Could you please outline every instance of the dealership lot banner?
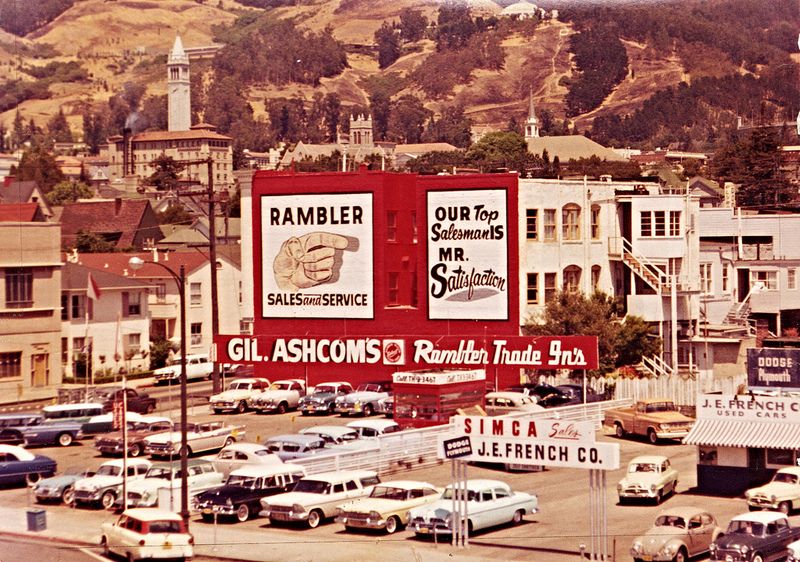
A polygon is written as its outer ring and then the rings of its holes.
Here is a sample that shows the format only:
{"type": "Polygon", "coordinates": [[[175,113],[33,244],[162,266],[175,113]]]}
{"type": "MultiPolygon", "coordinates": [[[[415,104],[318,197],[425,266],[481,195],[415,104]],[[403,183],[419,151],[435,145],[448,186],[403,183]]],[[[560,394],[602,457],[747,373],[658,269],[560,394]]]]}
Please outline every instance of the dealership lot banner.
{"type": "Polygon", "coordinates": [[[333,336],[237,336],[221,335],[215,338],[216,361],[227,363],[319,364],[382,365],[408,369],[453,368],[483,368],[505,366],[535,369],[598,369],[598,341],[596,336],[547,336],[535,337],[513,336],[460,337],[454,336],[386,336],[345,338],[333,336]]]}
{"type": "Polygon", "coordinates": [[[505,189],[469,189],[469,190],[427,191],[428,302],[428,314],[430,320],[507,320],[509,313],[508,228],[507,193],[505,189]]]}
{"type": "Polygon", "coordinates": [[[260,197],[261,227],[260,237],[261,249],[262,309],[264,318],[328,318],[373,319],[373,195],[369,193],[324,194],[316,193],[304,195],[264,195],[260,197]]]}
{"type": "Polygon", "coordinates": [[[800,349],[786,348],[748,348],[747,353],[748,386],[752,388],[783,388],[800,389],[800,349]]]}

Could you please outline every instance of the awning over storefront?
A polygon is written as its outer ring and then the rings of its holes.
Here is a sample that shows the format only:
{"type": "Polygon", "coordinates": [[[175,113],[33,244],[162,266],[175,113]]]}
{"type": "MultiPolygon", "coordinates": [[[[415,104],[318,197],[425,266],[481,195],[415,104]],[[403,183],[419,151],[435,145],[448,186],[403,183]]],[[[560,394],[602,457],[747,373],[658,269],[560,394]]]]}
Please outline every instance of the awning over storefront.
{"type": "Polygon", "coordinates": [[[684,439],[682,443],[692,445],[761,448],[776,449],[800,449],[800,424],[783,421],[755,421],[704,419],[698,419],[688,434],[684,439]]]}

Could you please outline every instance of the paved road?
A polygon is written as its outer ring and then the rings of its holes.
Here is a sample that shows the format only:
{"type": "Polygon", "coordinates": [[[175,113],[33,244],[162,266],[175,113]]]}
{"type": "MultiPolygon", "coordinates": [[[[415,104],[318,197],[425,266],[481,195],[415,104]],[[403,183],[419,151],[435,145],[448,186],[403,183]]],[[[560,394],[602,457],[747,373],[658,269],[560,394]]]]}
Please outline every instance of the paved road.
{"type": "MultiPolygon", "coordinates": [[[[273,527],[261,517],[242,523],[221,523],[216,526],[193,519],[192,530],[196,537],[198,549],[210,556],[228,556],[235,559],[297,561],[308,560],[375,560],[375,549],[380,548],[380,560],[467,560],[471,559],[532,560],[539,562],[557,562],[577,559],[579,544],[589,544],[588,472],[577,469],[555,469],[530,473],[507,473],[487,467],[469,467],[467,476],[503,479],[517,489],[535,492],[539,496],[541,512],[519,526],[501,528],[473,536],[467,550],[415,539],[408,531],[390,537],[371,533],[349,534],[333,523],[311,530],[298,527],[273,527]]],[[[621,469],[609,472],[606,504],[611,548],[619,560],[629,560],[628,551],[631,540],[649,526],[662,508],[652,505],[617,505],[615,483],[622,477],[628,461],[635,455],[658,453],[669,455],[681,475],[677,496],[668,499],[666,505],[702,505],[716,515],[724,527],[732,516],[747,510],[742,498],[720,498],[697,495],[693,490],[696,483],[696,448],[677,444],[651,445],[645,442],[598,434],[598,439],[621,443],[621,469]]],[[[346,423],[348,418],[332,417],[309,418],[295,413],[280,415],[258,415],[254,414],[213,416],[206,406],[196,406],[190,413],[190,420],[224,419],[247,424],[247,441],[262,441],[270,435],[289,432],[317,423],[346,423]]],[[[99,510],[72,510],[63,506],[47,506],[48,518],[71,533],[71,525],[75,525],[74,534],[96,541],[101,522],[113,519],[113,514],[99,510]]],[[[70,466],[97,466],[106,459],[96,455],[89,440],[64,448],[50,448],[37,450],[57,459],[61,470],[70,466]]],[[[22,517],[31,500],[25,487],[0,491],[0,532],[4,529],[4,513],[7,507],[22,517]]],[[[419,479],[443,486],[450,482],[450,466],[446,464],[412,470],[386,477],[419,479]]]]}

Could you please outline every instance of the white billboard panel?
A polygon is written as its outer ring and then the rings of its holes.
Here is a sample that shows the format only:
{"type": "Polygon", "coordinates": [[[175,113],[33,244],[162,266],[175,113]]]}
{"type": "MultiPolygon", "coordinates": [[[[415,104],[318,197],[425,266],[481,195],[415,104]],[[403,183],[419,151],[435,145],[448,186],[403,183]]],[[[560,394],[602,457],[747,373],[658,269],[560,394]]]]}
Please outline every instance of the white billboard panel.
{"type": "Polygon", "coordinates": [[[299,195],[266,195],[261,198],[262,300],[263,317],[268,318],[338,318],[373,319],[373,197],[371,193],[324,194],[315,193],[299,195]]]}
{"type": "Polygon", "coordinates": [[[503,189],[471,189],[447,191],[428,191],[427,196],[428,306],[430,319],[453,320],[507,320],[509,312],[508,233],[507,192],[503,189]]]}

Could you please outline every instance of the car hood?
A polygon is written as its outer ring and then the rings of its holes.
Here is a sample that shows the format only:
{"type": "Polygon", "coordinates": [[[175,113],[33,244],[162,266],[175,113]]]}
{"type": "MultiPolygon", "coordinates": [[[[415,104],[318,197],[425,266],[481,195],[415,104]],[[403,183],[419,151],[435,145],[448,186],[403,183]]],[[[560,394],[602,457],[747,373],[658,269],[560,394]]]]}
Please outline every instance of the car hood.
{"type": "Polygon", "coordinates": [[[646,414],[648,418],[655,422],[662,423],[672,423],[695,422],[695,418],[689,417],[679,412],[671,411],[664,412],[654,412],[646,414]]]}
{"type": "Polygon", "coordinates": [[[659,473],[636,473],[635,477],[628,476],[624,477],[620,482],[621,485],[626,486],[635,485],[648,486],[659,483],[663,476],[659,473]]]}
{"type": "Polygon", "coordinates": [[[644,535],[637,538],[637,541],[641,543],[643,547],[643,552],[647,554],[655,554],[665,545],[670,541],[677,538],[686,537],[686,531],[675,527],[665,526],[658,526],[650,528],[644,535]]]}
{"type": "Polygon", "coordinates": [[[331,497],[329,494],[319,494],[303,492],[289,492],[273,497],[266,501],[270,504],[281,505],[292,505],[296,504],[303,505],[317,504],[331,497]]]}
{"type": "Polygon", "coordinates": [[[92,477],[79,480],[75,483],[75,488],[81,490],[91,489],[92,487],[103,488],[122,484],[122,478],[119,476],[101,475],[97,475],[92,477]]]}
{"type": "Polygon", "coordinates": [[[212,402],[220,400],[224,401],[226,400],[230,401],[247,398],[254,394],[252,390],[246,390],[236,389],[234,390],[228,390],[210,397],[210,401],[212,402]]]}
{"type": "Polygon", "coordinates": [[[757,495],[763,495],[768,497],[772,495],[779,497],[790,495],[794,496],[797,489],[797,485],[778,482],[772,482],[760,487],[755,488],[748,491],[750,496],[757,495]]]}
{"type": "Polygon", "coordinates": [[[84,477],[77,475],[60,475],[40,480],[38,484],[40,487],[49,488],[59,487],[71,485],[79,480],[84,479],[84,477]]]}
{"type": "Polygon", "coordinates": [[[306,401],[321,401],[328,400],[334,397],[336,395],[333,393],[329,393],[315,393],[301,398],[301,400],[306,401]]]}
{"type": "Polygon", "coordinates": [[[411,510],[410,511],[410,518],[421,517],[426,520],[429,520],[434,518],[445,519],[451,514],[453,500],[448,499],[446,500],[438,500],[428,505],[417,507],[411,510]]]}
{"type": "Polygon", "coordinates": [[[751,535],[740,533],[735,533],[731,534],[725,534],[719,537],[714,541],[719,548],[728,549],[737,549],[740,547],[745,545],[750,546],[756,541],[761,540],[761,537],[755,537],[751,535]]]}
{"type": "Polygon", "coordinates": [[[281,397],[288,396],[297,396],[299,393],[295,390],[267,390],[255,395],[254,398],[259,399],[265,399],[281,397]]]}
{"type": "Polygon", "coordinates": [[[367,513],[371,511],[375,511],[379,513],[383,513],[393,511],[401,508],[405,505],[412,504],[418,505],[422,498],[410,500],[394,500],[383,498],[372,498],[367,497],[348,502],[339,506],[341,508],[346,511],[367,513]]]}
{"type": "Polygon", "coordinates": [[[228,485],[223,485],[204,491],[196,496],[199,501],[209,501],[213,503],[225,503],[226,499],[236,500],[242,498],[254,496],[254,491],[251,489],[238,486],[228,485]]]}

